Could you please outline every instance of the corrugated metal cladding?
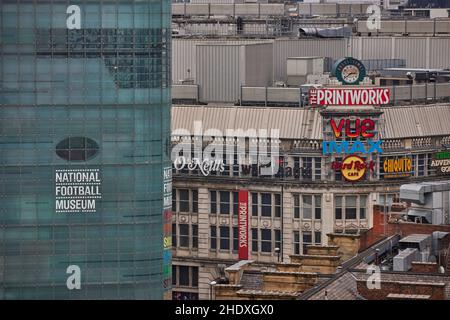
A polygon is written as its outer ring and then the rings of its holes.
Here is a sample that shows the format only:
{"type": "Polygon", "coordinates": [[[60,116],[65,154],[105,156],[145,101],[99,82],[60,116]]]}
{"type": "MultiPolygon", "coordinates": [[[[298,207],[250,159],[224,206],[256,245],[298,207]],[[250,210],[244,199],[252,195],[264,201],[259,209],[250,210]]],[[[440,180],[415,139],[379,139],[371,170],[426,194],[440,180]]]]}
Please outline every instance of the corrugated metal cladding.
{"type": "Polygon", "coordinates": [[[196,59],[197,67],[196,82],[199,86],[199,95],[200,101],[212,101],[219,102],[238,101],[240,93],[240,86],[242,79],[240,74],[242,66],[240,62],[240,47],[235,45],[198,45],[196,51],[196,59]]]}
{"type": "MultiPolygon", "coordinates": [[[[200,106],[172,106],[172,132],[183,136],[183,133],[174,130],[186,129],[192,135],[194,131],[194,121],[201,121],[203,131],[210,129],[217,129],[226,135],[227,129],[236,130],[240,129],[246,132],[257,132],[264,128],[269,135],[271,129],[278,129],[280,139],[305,139],[322,140],[322,119],[317,109],[272,108],[256,107],[222,107],[200,106]]],[[[383,114],[381,119],[385,119],[385,131],[383,139],[410,138],[425,136],[440,136],[450,135],[450,104],[441,104],[443,105],[396,107],[382,108],[383,114]]]]}
{"type": "Polygon", "coordinates": [[[175,84],[179,84],[181,79],[182,80],[189,78],[196,79],[196,45],[201,44],[211,43],[218,44],[235,44],[260,43],[264,43],[268,40],[218,40],[203,39],[205,40],[197,39],[180,39],[174,38],[172,41],[172,82],[175,84]]]}
{"type": "Polygon", "coordinates": [[[450,60],[449,56],[450,44],[450,37],[352,37],[350,41],[350,55],[359,59],[406,59],[406,67],[429,68],[450,68],[450,60]]]}
{"type": "Polygon", "coordinates": [[[279,137],[283,139],[313,139],[317,140],[322,138],[322,129],[320,115],[316,110],[310,109],[269,108],[257,107],[236,107],[184,106],[173,106],[172,111],[172,133],[182,135],[184,129],[193,134],[194,125],[194,121],[201,121],[203,131],[214,129],[220,130],[225,135],[229,129],[237,133],[240,129],[244,134],[251,133],[247,136],[253,137],[252,133],[257,135],[261,135],[261,130],[265,130],[266,134],[270,135],[272,130],[279,130],[279,137]]]}
{"type": "Polygon", "coordinates": [[[444,105],[422,106],[417,106],[382,108],[384,112],[381,118],[385,119],[385,138],[395,138],[428,136],[443,135],[450,135],[450,105],[446,104],[444,105]]]}
{"type": "Polygon", "coordinates": [[[274,54],[273,56],[274,62],[273,66],[274,70],[274,80],[286,81],[286,62],[288,57],[315,56],[319,56],[330,57],[335,59],[347,56],[347,50],[348,39],[299,39],[297,40],[275,40],[274,45],[274,54]]]}
{"type": "Polygon", "coordinates": [[[200,101],[211,102],[235,102],[240,99],[240,87],[245,85],[252,86],[270,86],[272,82],[272,43],[255,43],[257,44],[235,45],[227,45],[207,44],[197,45],[196,52],[196,82],[199,86],[199,95],[200,101]]]}

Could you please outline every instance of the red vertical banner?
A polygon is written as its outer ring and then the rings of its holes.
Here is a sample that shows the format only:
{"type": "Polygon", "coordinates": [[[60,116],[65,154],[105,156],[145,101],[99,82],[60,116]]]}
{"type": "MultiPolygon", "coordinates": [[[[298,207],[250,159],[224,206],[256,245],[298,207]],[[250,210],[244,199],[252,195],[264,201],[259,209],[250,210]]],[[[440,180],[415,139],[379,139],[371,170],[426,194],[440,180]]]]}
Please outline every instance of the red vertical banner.
{"type": "Polygon", "coordinates": [[[249,241],[248,240],[248,190],[240,190],[238,194],[238,237],[239,241],[238,250],[239,260],[248,260],[248,254],[249,250],[248,245],[249,241]]]}

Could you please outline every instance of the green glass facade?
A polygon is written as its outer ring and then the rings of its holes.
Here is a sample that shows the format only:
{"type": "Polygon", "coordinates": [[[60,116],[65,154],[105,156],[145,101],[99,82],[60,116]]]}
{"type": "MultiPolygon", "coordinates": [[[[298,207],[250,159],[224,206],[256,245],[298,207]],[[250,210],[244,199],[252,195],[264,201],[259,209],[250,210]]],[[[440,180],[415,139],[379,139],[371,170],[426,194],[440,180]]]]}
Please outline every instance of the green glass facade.
{"type": "Polygon", "coordinates": [[[170,292],[170,237],[170,210],[165,213],[163,201],[170,191],[164,189],[164,181],[168,186],[171,178],[164,174],[164,168],[171,167],[169,150],[170,132],[170,1],[166,0],[1,0],[0,5],[0,213],[0,299],[161,299],[170,292]]]}

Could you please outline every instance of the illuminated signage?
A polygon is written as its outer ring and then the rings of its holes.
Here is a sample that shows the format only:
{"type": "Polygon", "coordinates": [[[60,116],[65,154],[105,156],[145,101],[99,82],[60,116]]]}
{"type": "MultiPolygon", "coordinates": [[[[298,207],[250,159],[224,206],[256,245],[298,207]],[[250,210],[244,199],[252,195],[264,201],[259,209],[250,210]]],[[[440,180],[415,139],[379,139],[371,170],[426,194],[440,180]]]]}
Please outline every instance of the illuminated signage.
{"type": "Polygon", "coordinates": [[[370,132],[375,129],[375,122],[371,119],[362,119],[364,120],[356,119],[354,121],[354,129],[351,124],[353,121],[349,119],[339,119],[338,125],[334,119],[331,119],[330,122],[333,132],[336,138],[340,138],[343,134],[343,129],[345,128],[344,134],[346,137],[353,138],[359,137],[360,135],[365,138],[372,138],[375,136],[375,132],[370,132]]]}
{"type": "Polygon", "coordinates": [[[333,170],[341,171],[342,176],[348,181],[354,182],[360,180],[364,178],[367,170],[374,171],[375,163],[374,161],[367,162],[359,156],[351,155],[346,157],[343,161],[334,161],[331,166],[333,170]]]}
{"type": "Polygon", "coordinates": [[[323,106],[351,106],[374,105],[385,105],[390,103],[390,91],[386,88],[314,88],[309,90],[309,99],[310,105],[323,106]]]}
{"type": "Polygon", "coordinates": [[[238,252],[239,260],[248,260],[248,201],[248,190],[240,190],[238,194],[238,210],[239,208],[238,221],[239,239],[238,252]]]}
{"type": "Polygon", "coordinates": [[[55,211],[58,213],[89,213],[96,212],[97,208],[97,200],[102,198],[100,187],[101,187],[101,179],[99,169],[57,169],[55,172],[55,211]]]}
{"type": "Polygon", "coordinates": [[[355,154],[359,153],[363,154],[378,153],[382,153],[381,140],[372,140],[368,138],[375,138],[375,121],[371,119],[341,119],[338,121],[332,118],[330,120],[330,125],[335,138],[339,139],[344,137],[352,139],[360,137],[368,140],[362,141],[363,140],[347,141],[323,141],[322,146],[323,155],[338,153],[336,154],[355,154]]]}
{"type": "Polygon", "coordinates": [[[382,153],[381,142],[383,141],[379,140],[367,140],[367,147],[360,139],[355,141],[323,141],[322,146],[322,151],[324,155],[331,154],[350,154],[359,153],[363,154],[378,153],[382,153]]]}
{"type": "Polygon", "coordinates": [[[446,152],[441,152],[434,154],[434,156],[430,166],[432,167],[430,168],[436,169],[436,173],[442,175],[449,175],[450,173],[450,151],[444,151],[446,152]]]}
{"type": "Polygon", "coordinates": [[[174,162],[174,166],[176,170],[182,170],[186,168],[190,171],[196,170],[200,170],[200,171],[204,176],[208,176],[212,172],[222,172],[225,170],[223,160],[214,160],[206,159],[200,160],[199,158],[185,159],[187,158],[182,156],[177,158],[176,158],[174,162]]]}
{"type": "Polygon", "coordinates": [[[395,178],[407,177],[411,176],[412,166],[412,158],[406,158],[388,159],[384,159],[382,167],[384,173],[383,177],[386,179],[395,178]]]}

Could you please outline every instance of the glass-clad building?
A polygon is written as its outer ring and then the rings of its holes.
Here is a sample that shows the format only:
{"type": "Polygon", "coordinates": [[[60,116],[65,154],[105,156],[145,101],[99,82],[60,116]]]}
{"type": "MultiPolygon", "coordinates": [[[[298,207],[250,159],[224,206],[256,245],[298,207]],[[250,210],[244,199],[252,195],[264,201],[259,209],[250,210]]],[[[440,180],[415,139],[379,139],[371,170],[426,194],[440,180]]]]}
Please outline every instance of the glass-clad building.
{"type": "Polygon", "coordinates": [[[162,299],[170,296],[171,274],[171,247],[170,176],[170,0],[1,0],[0,5],[0,242],[0,299],[162,299]]]}

